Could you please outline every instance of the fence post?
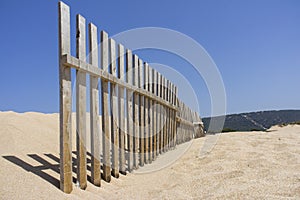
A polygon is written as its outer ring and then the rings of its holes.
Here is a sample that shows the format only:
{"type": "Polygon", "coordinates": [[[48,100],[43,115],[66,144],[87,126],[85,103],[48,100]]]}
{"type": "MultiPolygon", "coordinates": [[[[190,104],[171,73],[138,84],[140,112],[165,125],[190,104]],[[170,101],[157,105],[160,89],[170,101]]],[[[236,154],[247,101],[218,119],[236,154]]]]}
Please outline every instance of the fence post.
{"type": "MultiPolygon", "coordinates": [[[[163,148],[163,125],[164,127],[163,121],[163,117],[162,113],[163,111],[163,107],[160,103],[159,110],[159,136],[160,134],[159,139],[160,137],[159,144],[159,153],[162,154],[163,148]]],[[[162,76],[159,72],[158,79],[158,94],[159,98],[162,98],[162,76]]]]}
{"type": "MultiPolygon", "coordinates": [[[[149,117],[150,121],[149,126],[149,163],[152,163],[152,161],[153,155],[152,157],[153,149],[153,100],[151,99],[149,99],[149,117]]],[[[148,90],[151,94],[152,92],[153,79],[152,72],[153,72],[151,67],[149,66],[148,70],[149,80],[149,85],[148,90]]]]}
{"type": "MultiPolygon", "coordinates": [[[[138,159],[139,151],[139,112],[139,96],[137,92],[134,92],[134,131],[134,168],[137,169],[138,169],[139,165],[139,157],[138,159]]],[[[133,72],[134,74],[133,85],[138,87],[138,56],[134,54],[134,68],[133,72]]]]}
{"type": "MultiPolygon", "coordinates": [[[[96,186],[101,186],[100,158],[100,134],[101,130],[100,130],[99,107],[99,94],[98,77],[90,76],[90,114],[91,148],[91,177],[92,183],[96,186]]],[[[97,28],[95,25],[90,23],[89,26],[89,49],[90,53],[89,54],[90,58],[89,60],[90,64],[95,65],[93,66],[98,66],[98,49],[97,28]]]]}
{"type": "MultiPolygon", "coordinates": [[[[102,113],[103,111],[102,120],[102,125],[104,133],[103,136],[103,178],[106,182],[110,182],[111,180],[111,174],[110,145],[111,142],[109,122],[110,111],[108,107],[109,99],[108,81],[102,79],[102,113]]],[[[108,73],[108,35],[105,31],[101,31],[101,65],[104,71],[108,73]]]]}
{"type": "MultiPolygon", "coordinates": [[[[125,108],[124,95],[124,86],[123,88],[121,84],[118,89],[119,89],[119,106],[118,104],[119,110],[119,133],[120,139],[119,137],[120,144],[119,142],[120,153],[119,157],[120,157],[119,161],[120,169],[120,173],[125,175],[126,173],[125,162],[125,111],[124,106],[125,108]]],[[[124,82],[124,46],[120,44],[118,46],[118,61],[119,69],[118,74],[119,72],[118,78],[123,80],[124,82]]]]}
{"type": "MultiPolygon", "coordinates": [[[[126,91],[127,111],[127,123],[128,149],[128,169],[130,173],[133,169],[133,125],[133,92],[128,89],[126,91]]],[[[127,60],[126,65],[126,69],[127,83],[132,84],[132,78],[133,80],[132,73],[132,53],[130,50],[126,50],[126,56],[127,60]]]]}
{"type": "MultiPolygon", "coordinates": [[[[113,83],[112,82],[110,86],[111,90],[110,95],[111,102],[110,107],[112,111],[111,114],[111,135],[112,165],[112,175],[116,178],[120,177],[119,176],[119,162],[118,164],[119,158],[119,143],[118,114],[118,100],[117,89],[117,85],[113,83]]],[[[109,41],[110,59],[109,61],[110,65],[110,70],[111,74],[115,77],[117,77],[116,55],[116,45],[114,40],[110,38],[109,41]]]]}
{"type": "Polygon", "coordinates": [[[72,123],[71,125],[72,117],[72,107],[71,84],[71,69],[63,65],[62,60],[62,56],[65,54],[70,54],[70,10],[68,6],[62,2],[59,2],[59,51],[59,73],[60,103],[60,189],[64,192],[69,194],[72,190],[72,128],[72,123]]]}
{"type": "MultiPolygon", "coordinates": [[[[166,152],[167,150],[167,108],[168,107],[164,106],[164,126],[163,130],[164,134],[164,142],[163,146],[164,144],[163,151],[166,152]]],[[[167,100],[167,81],[165,77],[163,77],[163,99],[166,100],[167,100]]]]}
{"type": "MultiPolygon", "coordinates": [[[[168,119],[167,124],[167,140],[168,138],[167,142],[168,142],[167,148],[168,150],[170,149],[171,139],[171,109],[169,108],[167,108],[167,121],[168,119]]],[[[170,85],[171,82],[168,79],[167,82],[167,100],[170,104],[171,100],[170,85]]]]}
{"type": "MultiPolygon", "coordinates": [[[[86,189],[87,185],[86,158],[86,72],[80,72],[78,69],[76,72],[76,133],[76,142],[77,164],[77,180],[81,189],[86,189]]],[[[76,50],[77,58],[84,61],[86,60],[86,40],[85,19],[81,15],[77,15],[76,23],[77,25],[76,50]]]]}
{"type": "MultiPolygon", "coordinates": [[[[156,102],[156,111],[155,109],[156,115],[156,138],[157,142],[156,155],[158,156],[160,152],[160,119],[159,114],[160,116],[160,106],[159,102],[156,102]]],[[[160,97],[159,96],[160,94],[159,75],[159,74],[160,73],[156,72],[155,80],[156,96],[160,97]]]]}
{"type": "MultiPolygon", "coordinates": [[[[157,107],[156,105],[157,103],[154,99],[153,101],[153,157],[154,161],[156,159],[157,151],[157,114],[156,109],[157,111],[157,107]]],[[[152,76],[153,74],[153,82],[152,87],[153,95],[154,93],[157,97],[157,74],[155,70],[153,68],[152,76]]]]}
{"type": "MultiPolygon", "coordinates": [[[[145,144],[144,144],[145,146],[144,153],[145,151],[144,158],[145,156],[144,160],[146,164],[148,163],[149,159],[149,127],[150,123],[149,118],[149,99],[147,96],[145,99],[145,144]]],[[[144,88],[147,92],[149,89],[149,67],[147,63],[145,63],[144,66],[144,70],[145,84],[144,88]]]]}
{"type": "MultiPolygon", "coordinates": [[[[139,156],[139,162],[140,166],[144,166],[144,149],[145,143],[144,145],[145,138],[145,134],[144,111],[144,97],[145,96],[141,95],[139,97],[139,129],[140,127],[139,134],[140,132],[139,139],[139,145],[140,149],[139,156]]],[[[141,90],[142,89],[144,85],[143,70],[143,62],[140,58],[138,61],[138,68],[139,80],[139,84],[138,86],[141,90]]]]}

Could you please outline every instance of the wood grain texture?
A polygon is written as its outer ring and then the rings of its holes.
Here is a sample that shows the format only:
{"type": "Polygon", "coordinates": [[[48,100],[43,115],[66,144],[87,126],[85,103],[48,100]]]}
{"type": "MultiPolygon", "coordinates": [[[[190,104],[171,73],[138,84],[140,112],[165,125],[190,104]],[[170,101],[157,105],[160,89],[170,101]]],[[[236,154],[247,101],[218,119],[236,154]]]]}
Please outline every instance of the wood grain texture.
{"type": "MultiPolygon", "coordinates": [[[[127,119],[126,117],[127,124],[128,150],[128,170],[130,173],[133,169],[133,152],[133,142],[134,144],[133,135],[133,93],[132,91],[127,89],[126,91],[127,111],[127,119]]],[[[126,67],[126,74],[127,82],[128,84],[132,84],[133,78],[133,74],[132,69],[133,65],[132,58],[132,53],[130,50],[126,50],[126,60],[127,58],[126,67]]]]}
{"type": "MultiPolygon", "coordinates": [[[[149,115],[149,159],[149,163],[151,163],[153,158],[152,153],[153,155],[153,102],[150,98],[149,103],[149,111],[148,109],[149,115]]],[[[151,67],[149,66],[148,70],[149,80],[149,87],[148,89],[150,93],[152,93],[153,85],[153,78],[152,74],[153,72],[151,67]]]]}
{"type": "MultiPolygon", "coordinates": [[[[133,129],[134,127],[134,169],[138,169],[139,167],[139,137],[140,133],[139,122],[139,94],[136,92],[134,92],[134,121],[133,125],[134,123],[133,129]]],[[[134,74],[133,83],[134,86],[138,86],[138,82],[139,78],[138,77],[138,59],[139,59],[137,55],[133,55],[134,66],[133,73],[134,74]]]]}
{"type": "MultiPolygon", "coordinates": [[[[157,115],[156,117],[157,113],[156,111],[157,109],[156,103],[157,105],[157,103],[154,99],[153,102],[153,152],[152,156],[155,161],[157,154],[157,115]]],[[[155,95],[157,95],[157,90],[156,92],[157,86],[156,88],[157,82],[157,76],[156,78],[157,73],[156,70],[153,69],[152,71],[153,81],[153,88],[152,88],[154,96],[155,95]]]]}
{"type": "MultiPolygon", "coordinates": [[[[144,166],[144,155],[145,131],[145,127],[144,104],[144,97],[143,95],[139,95],[139,128],[140,126],[139,135],[139,145],[140,149],[139,156],[139,162],[140,166],[144,166]]],[[[140,58],[138,61],[138,74],[139,81],[138,79],[139,84],[139,88],[143,88],[144,84],[143,69],[143,62],[140,58]]]]}
{"type": "MultiPolygon", "coordinates": [[[[77,180],[81,189],[86,189],[87,185],[86,158],[86,73],[76,70],[76,143],[77,165],[77,180]]],[[[81,15],[77,15],[76,21],[77,27],[76,26],[77,31],[76,44],[76,57],[82,60],[86,60],[86,24],[85,19],[81,15]]]]}
{"type": "MultiPolygon", "coordinates": [[[[99,83],[98,77],[90,75],[90,120],[91,142],[91,179],[92,183],[96,186],[101,186],[100,159],[100,140],[101,134],[99,114],[99,88],[98,81],[99,83]]],[[[98,66],[98,46],[97,27],[93,24],[89,23],[89,60],[92,65],[98,66]]]]}
{"type": "MultiPolygon", "coordinates": [[[[117,85],[111,82],[110,86],[111,90],[110,93],[111,105],[110,103],[111,113],[111,137],[112,165],[112,174],[115,178],[119,178],[119,131],[118,124],[119,126],[118,120],[119,122],[118,116],[119,118],[118,109],[118,102],[117,85]]],[[[116,44],[114,40],[110,38],[109,41],[109,50],[110,52],[109,57],[109,61],[110,71],[113,76],[117,77],[116,53],[116,44]]]]}
{"type": "MultiPolygon", "coordinates": [[[[106,182],[110,182],[111,180],[111,162],[110,155],[111,135],[109,123],[110,110],[108,106],[109,106],[109,92],[108,81],[104,80],[100,80],[103,82],[101,83],[102,89],[102,113],[103,111],[102,120],[102,130],[104,131],[103,136],[103,178],[106,182]]],[[[108,51],[109,53],[108,44],[108,35],[105,31],[101,31],[101,65],[104,71],[108,72],[109,63],[108,62],[108,51]]]]}
{"type": "MultiPolygon", "coordinates": [[[[145,153],[144,155],[145,163],[148,163],[149,161],[149,128],[149,98],[147,97],[145,97],[145,131],[145,145],[144,149],[145,153]]],[[[145,81],[145,86],[144,88],[147,92],[149,89],[149,66],[146,62],[145,65],[144,73],[145,81]]]]}
{"type": "Polygon", "coordinates": [[[71,78],[71,70],[69,67],[65,67],[62,62],[62,55],[66,54],[70,54],[70,10],[68,6],[62,2],[59,2],[58,6],[59,18],[59,73],[59,77],[60,115],[60,188],[63,192],[67,193],[71,193],[72,189],[72,144],[71,140],[72,136],[72,126],[71,121],[72,109],[71,78]]]}
{"type": "MultiPolygon", "coordinates": [[[[119,87],[119,99],[118,103],[119,111],[119,149],[120,147],[119,154],[119,170],[121,174],[125,175],[126,173],[126,168],[125,149],[125,108],[124,91],[124,87],[120,86],[119,87]]],[[[124,81],[125,81],[124,72],[125,65],[124,64],[124,58],[125,54],[123,45],[119,44],[118,47],[118,66],[119,64],[118,78],[124,81]]]]}

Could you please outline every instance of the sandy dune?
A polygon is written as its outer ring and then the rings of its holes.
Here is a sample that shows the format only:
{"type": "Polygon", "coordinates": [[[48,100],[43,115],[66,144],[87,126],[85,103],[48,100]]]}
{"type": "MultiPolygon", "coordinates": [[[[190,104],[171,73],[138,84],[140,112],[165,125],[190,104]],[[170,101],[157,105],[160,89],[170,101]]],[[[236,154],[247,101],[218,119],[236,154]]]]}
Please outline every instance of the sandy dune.
{"type": "MultiPolygon", "coordinates": [[[[300,126],[290,126],[282,128],[273,127],[271,132],[226,133],[221,135],[215,148],[206,157],[199,157],[200,149],[207,138],[201,138],[179,146],[173,151],[162,155],[151,165],[155,166],[168,164],[167,159],[179,152],[189,148],[176,162],[158,171],[150,173],[141,173],[151,168],[150,164],[133,173],[123,176],[118,179],[113,178],[110,184],[102,181],[102,187],[98,188],[89,183],[86,191],[80,190],[75,185],[72,194],[64,194],[58,189],[59,181],[59,155],[58,114],[26,113],[22,114],[11,112],[0,112],[0,136],[1,145],[0,178],[1,182],[0,199],[204,199],[243,199],[247,198],[254,199],[300,199],[300,126]]],[[[75,140],[73,144],[75,151],[75,140]]]]}

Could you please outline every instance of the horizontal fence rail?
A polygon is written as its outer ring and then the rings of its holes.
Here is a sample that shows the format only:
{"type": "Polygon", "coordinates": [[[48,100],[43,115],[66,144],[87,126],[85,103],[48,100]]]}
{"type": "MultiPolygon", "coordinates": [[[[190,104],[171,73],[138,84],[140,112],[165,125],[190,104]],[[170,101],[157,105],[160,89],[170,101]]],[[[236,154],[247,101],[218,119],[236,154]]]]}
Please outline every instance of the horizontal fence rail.
{"type": "Polygon", "coordinates": [[[64,2],[59,2],[59,68],[60,124],[60,189],[69,194],[72,190],[72,123],[72,93],[76,93],[76,163],[77,183],[81,189],[85,189],[87,185],[87,154],[91,159],[91,182],[96,186],[101,187],[101,179],[107,182],[111,182],[111,176],[118,178],[120,173],[125,174],[154,161],[159,155],[172,149],[177,145],[195,138],[203,136],[203,124],[199,115],[178,99],[178,87],[129,50],[121,44],[117,44],[104,30],[98,35],[98,28],[92,23],[88,24],[88,33],[86,33],[86,19],[82,16],[77,14],[76,23],[76,56],[71,56],[70,25],[70,9],[64,2]],[[72,91],[72,71],[75,70],[76,84],[76,91],[72,91]],[[89,103],[89,119],[88,121],[86,107],[89,103]],[[86,144],[89,143],[91,148],[89,153],[86,144]],[[86,139],[89,133],[90,141],[86,139]],[[90,131],[86,132],[89,125],[90,131]]]}

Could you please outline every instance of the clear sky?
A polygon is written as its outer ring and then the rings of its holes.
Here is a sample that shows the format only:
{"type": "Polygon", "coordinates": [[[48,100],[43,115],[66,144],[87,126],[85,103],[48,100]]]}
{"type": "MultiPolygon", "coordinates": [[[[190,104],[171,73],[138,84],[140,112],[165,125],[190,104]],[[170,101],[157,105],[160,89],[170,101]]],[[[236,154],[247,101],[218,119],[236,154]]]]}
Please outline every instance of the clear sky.
{"type": "MultiPolygon", "coordinates": [[[[172,29],[188,35],[204,47],[216,64],[222,76],[227,96],[227,113],[236,113],[250,111],[280,109],[300,109],[300,1],[294,0],[279,1],[275,0],[257,0],[241,1],[237,0],[177,1],[170,0],[160,1],[130,1],[64,0],[71,8],[72,32],[72,52],[75,56],[75,17],[77,13],[82,14],[88,22],[92,22],[112,35],[134,28],[143,27],[160,27],[172,29]]],[[[47,112],[59,112],[58,90],[58,9],[56,0],[0,0],[0,22],[1,26],[0,41],[1,48],[0,87],[0,111],[13,110],[19,112],[32,111],[47,112]]],[[[200,115],[205,116],[210,116],[210,96],[203,80],[191,78],[193,74],[192,70],[184,70],[190,67],[187,62],[169,53],[155,50],[146,50],[137,53],[143,60],[152,63],[159,63],[170,66],[186,76],[196,91],[200,106],[200,115]]],[[[188,98],[182,96],[183,100],[188,98]]]]}

